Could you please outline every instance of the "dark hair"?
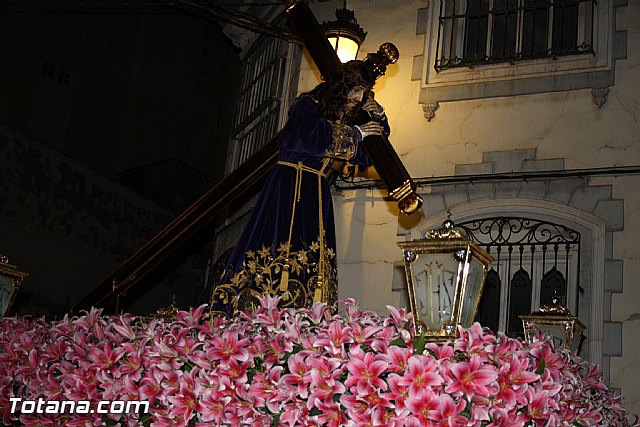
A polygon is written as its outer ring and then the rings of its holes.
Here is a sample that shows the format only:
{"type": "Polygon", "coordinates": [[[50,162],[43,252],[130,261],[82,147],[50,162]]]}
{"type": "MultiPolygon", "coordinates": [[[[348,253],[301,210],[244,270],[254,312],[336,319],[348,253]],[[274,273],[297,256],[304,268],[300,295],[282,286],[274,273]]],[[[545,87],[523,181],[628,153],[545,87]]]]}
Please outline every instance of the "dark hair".
{"type": "Polygon", "coordinates": [[[349,91],[356,86],[363,86],[370,89],[375,82],[375,78],[367,66],[362,61],[354,60],[343,64],[341,71],[331,77],[308,93],[312,98],[318,102],[320,114],[324,117],[330,120],[335,120],[339,118],[348,95],[349,91]]]}

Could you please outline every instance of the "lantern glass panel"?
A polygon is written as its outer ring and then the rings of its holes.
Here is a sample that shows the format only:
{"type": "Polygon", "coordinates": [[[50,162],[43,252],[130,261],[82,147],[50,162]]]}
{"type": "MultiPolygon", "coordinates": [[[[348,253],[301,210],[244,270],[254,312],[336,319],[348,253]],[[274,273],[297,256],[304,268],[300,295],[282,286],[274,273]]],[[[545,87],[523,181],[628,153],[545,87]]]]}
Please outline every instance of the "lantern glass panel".
{"type": "Polygon", "coordinates": [[[28,274],[20,271],[14,266],[8,263],[8,258],[0,254],[0,317],[7,315],[11,308],[13,302],[23,280],[28,274]]]}
{"type": "Polygon", "coordinates": [[[0,276],[0,317],[4,316],[8,310],[16,289],[16,287],[13,279],[9,277],[4,276],[0,276]]]}
{"type": "Polygon", "coordinates": [[[421,254],[411,266],[415,289],[416,307],[420,321],[424,323],[428,330],[441,330],[444,324],[452,322],[455,308],[456,292],[461,272],[461,264],[454,258],[454,254],[421,254]]]}
{"type": "Polygon", "coordinates": [[[472,256],[468,263],[465,266],[466,271],[464,283],[463,305],[461,309],[460,324],[464,327],[470,327],[475,319],[477,308],[480,298],[486,274],[486,269],[483,263],[477,258],[472,256]]]}
{"type": "Polygon", "coordinates": [[[564,324],[543,324],[538,326],[545,336],[551,338],[554,343],[556,349],[560,349],[564,348],[567,336],[564,324]]]}

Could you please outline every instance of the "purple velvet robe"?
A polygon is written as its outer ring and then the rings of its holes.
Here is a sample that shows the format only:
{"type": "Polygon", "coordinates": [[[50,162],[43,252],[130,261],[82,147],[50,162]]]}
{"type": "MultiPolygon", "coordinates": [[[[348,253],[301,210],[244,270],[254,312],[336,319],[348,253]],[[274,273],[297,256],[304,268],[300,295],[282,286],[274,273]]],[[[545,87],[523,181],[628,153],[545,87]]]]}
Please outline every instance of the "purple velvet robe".
{"type": "Polygon", "coordinates": [[[370,161],[363,148],[360,133],[353,127],[330,122],[321,116],[315,101],[306,94],[296,99],[287,123],[279,137],[279,161],[270,174],[241,236],[231,255],[224,273],[214,286],[212,294],[212,311],[228,314],[249,309],[257,305],[257,297],[261,295],[280,295],[282,307],[308,307],[317,300],[332,304],[337,300],[336,244],[333,205],[326,173],[337,160],[370,167],[370,161]]]}

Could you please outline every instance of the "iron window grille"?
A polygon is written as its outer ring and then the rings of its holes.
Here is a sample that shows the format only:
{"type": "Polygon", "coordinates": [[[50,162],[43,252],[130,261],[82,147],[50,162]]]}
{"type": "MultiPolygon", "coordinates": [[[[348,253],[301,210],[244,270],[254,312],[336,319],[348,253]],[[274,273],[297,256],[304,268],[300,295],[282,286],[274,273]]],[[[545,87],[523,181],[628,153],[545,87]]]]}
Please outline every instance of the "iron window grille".
{"type": "Polygon", "coordinates": [[[440,0],[437,52],[435,68],[438,72],[449,68],[515,61],[528,59],[556,57],[570,55],[594,53],[593,46],[594,17],[597,12],[598,0],[440,0]]]}
{"type": "Polygon", "coordinates": [[[495,331],[502,330],[512,337],[522,336],[523,332],[520,315],[528,314],[542,305],[551,303],[551,299],[555,295],[577,315],[580,261],[580,233],[562,225],[544,221],[519,217],[495,217],[464,222],[456,225],[466,231],[469,237],[485,249],[495,258],[487,277],[478,314],[478,321],[495,331]]]}
{"type": "MultiPolygon", "coordinates": [[[[282,39],[263,34],[252,45],[243,59],[240,72],[239,91],[234,108],[230,146],[230,154],[227,162],[226,173],[231,172],[256,152],[278,132],[284,123],[289,105],[295,95],[294,78],[299,66],[299,47],[282,39]]],[[[281,16],[273,22],[280,23],[285,17],[281,16]]]]}

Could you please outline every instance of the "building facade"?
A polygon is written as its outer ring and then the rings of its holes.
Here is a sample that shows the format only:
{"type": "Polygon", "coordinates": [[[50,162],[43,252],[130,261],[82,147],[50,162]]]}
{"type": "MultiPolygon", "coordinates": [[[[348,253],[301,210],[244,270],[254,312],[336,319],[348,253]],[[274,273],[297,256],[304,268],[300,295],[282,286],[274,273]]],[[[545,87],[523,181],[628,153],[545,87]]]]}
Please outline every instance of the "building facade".
{"type": "MultiPolygon", "coordinates": [[[[421,238],[427,230],[438,226],[448,217],[475,230],[479,241],[502,227],[502,246],[493,243],[495,281],[491,292],[500,309],[493,321],[499,330],[513,332],[516,313],[536,310],[554,290],[561,292],[564,302],[588,327],[581,355],[600,364],[612,387],[621,389],[630,411],[640,413],[640,390],[634,382],[640,372],[638,336],[640,291],[634,283],[640,273],[639,221],[634,213],[640,208],[639,184],[640,146],[638,67],[640,63],[639,5],[628,1],[489,0],[473,1],[427,0],[400,2],[390,0],[352,0],[349,5],[368,34],[359,55],[360,59],[386,41],[394,42],[400,51],[400,59],[375,86],[376,98],[386,109],[392,129],[390,140],[419,188],[425,202],[421,212],[405,218],[385,197],[387,192],[365,181],[339,189],[334,197],[337,224],[340,297],[355,297],[363,307],[384,312],[386,305],[406,306],[406,287],[398,242],[421,238]],[[544,239],[521,241],[526,224],[543,224],[548,232],[575,236],[558,244],[544,244],[544,239]]],[[[310,89],[319,81],[317,71],[305,55],[299,83],[300,91],[310,89]]],[[[338,1],[313,6],[319,21],[331,20],[338,1]]]]}

